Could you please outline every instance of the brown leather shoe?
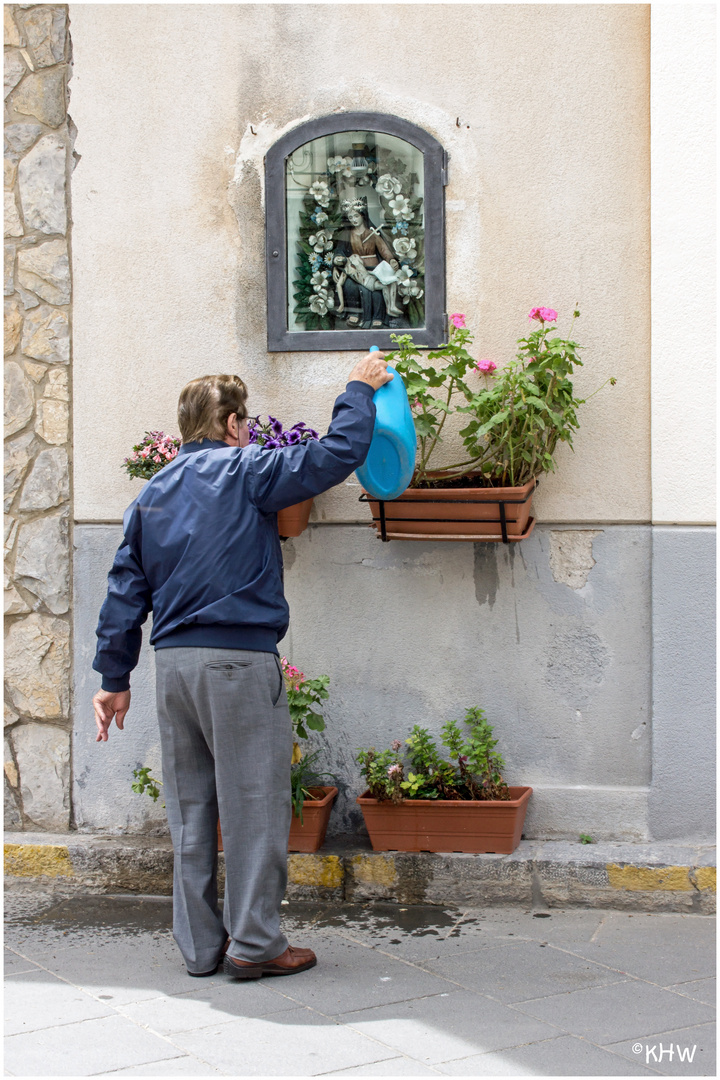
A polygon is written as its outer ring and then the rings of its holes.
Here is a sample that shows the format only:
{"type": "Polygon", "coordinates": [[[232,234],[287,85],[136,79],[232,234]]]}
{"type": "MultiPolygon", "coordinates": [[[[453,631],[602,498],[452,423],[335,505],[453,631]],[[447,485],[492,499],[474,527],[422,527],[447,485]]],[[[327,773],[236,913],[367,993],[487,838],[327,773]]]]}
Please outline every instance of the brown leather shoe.
{"type": "Polygon", "coordinates": [[[290,946],[279,956],[272,960],[254,963],[239,960],[226,955],[223,964],[223,969],[225,973],[236,979],[250,979],[259,978],[264,975],[289,975],[306,970],[316,965],[317,961],[315,953],[309,949],[296,948],[290,946]]]}
{"type": "Polygon", "coordinates": [[[216,974],[229,947],[231,938],[228,938],[221,951],[220,956],[216,965],[214,968],[208,971],[199,973],[188,971],[186,972],[192,977],[208,977],[216,974]]]}

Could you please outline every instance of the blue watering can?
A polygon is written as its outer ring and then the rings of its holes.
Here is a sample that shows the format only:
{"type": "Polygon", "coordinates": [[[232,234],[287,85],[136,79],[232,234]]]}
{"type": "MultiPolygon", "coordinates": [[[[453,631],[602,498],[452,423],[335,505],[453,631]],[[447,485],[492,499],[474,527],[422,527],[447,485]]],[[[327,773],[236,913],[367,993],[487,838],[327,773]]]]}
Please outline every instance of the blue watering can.
{"type": "MultiPolygon", "coordinates": [[[[357,478],[371,497],[382,500],[393,500],[406,490],[412,478],[415,467],[417,441],[414,423],[404,383],[401,377],[392,366],[388,364],[388,369],[395,377],[379,388],[374,395],[376,417],[371,445],[365,462],[356,472],[357,478]]],[[[372,346],[370,352],[379,351],[378,346],[372,346]]]]}

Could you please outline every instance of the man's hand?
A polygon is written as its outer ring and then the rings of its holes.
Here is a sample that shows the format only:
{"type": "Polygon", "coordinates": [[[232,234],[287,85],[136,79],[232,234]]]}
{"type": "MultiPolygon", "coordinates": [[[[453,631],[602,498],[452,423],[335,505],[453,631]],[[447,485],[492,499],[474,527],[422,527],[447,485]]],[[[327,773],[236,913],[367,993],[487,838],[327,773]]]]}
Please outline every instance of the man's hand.
{"type": "Polygon", "coordinates": [[[387,371],[387,362],[384,358],[384,354],[380,352],[371,352],[366,355],[355,366],[348,377],[348,381],[361,381],[366,383],[376,390],[381,386],[393,379],[393,373],[387,371]]]}
{"type": "Polygon", "coordinates": [[[130,690],[112,693],[100,689],[93,698],[93,704],[98,732],[95,742],[108,740],[108,732],[114,716],[118,729],[123,730],[125,716],[130,706],[131,695],[130,690]]]}

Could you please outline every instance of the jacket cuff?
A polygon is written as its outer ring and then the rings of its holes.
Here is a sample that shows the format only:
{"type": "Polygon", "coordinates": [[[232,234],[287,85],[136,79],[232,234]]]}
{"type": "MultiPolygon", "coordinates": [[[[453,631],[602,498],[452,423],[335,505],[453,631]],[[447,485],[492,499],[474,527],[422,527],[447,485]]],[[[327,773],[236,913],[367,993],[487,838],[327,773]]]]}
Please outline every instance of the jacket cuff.
{"type": "Polygon", "coordinates": [[[367,397],[371,398],[374,396],[375,390],[368,383],[358,380],[354,380],[347,383],[346,392],[352,391],[364,393],[367,397]]]}
{"type": "Polygon", "coordinates": [[[101,687],[103,691],[113,693],[122,692],[130,689],[130,674],[128,673],[123,676],[118,678],[112,678],[105,675],[102,676],[101,687]]]}

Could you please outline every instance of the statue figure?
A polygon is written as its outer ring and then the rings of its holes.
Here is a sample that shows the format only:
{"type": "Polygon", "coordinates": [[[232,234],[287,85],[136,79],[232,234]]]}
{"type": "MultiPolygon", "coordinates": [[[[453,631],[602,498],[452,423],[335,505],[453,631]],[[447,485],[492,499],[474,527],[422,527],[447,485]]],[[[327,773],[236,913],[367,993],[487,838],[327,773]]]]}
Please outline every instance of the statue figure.
{"type": "Polygon", "coordinates": [[[335,250],[333,264],[333,278],[338,296],[337,313],[347,312],[347,323],[350,327],[366,329],[383,327],[386,315],[397,317],[404,313],[397,306],[397,282],[390,279],[387,268],[394,272],[400,268],[393,252],[383,237],[379,228],[375,228],[369,219],[366,199],[358,199],[343,204],[349,227],[346,231],[346,239],[341,240],[335,250]],[[372,272],[382,261],[387,265],[382,280],[372,272]]]}

